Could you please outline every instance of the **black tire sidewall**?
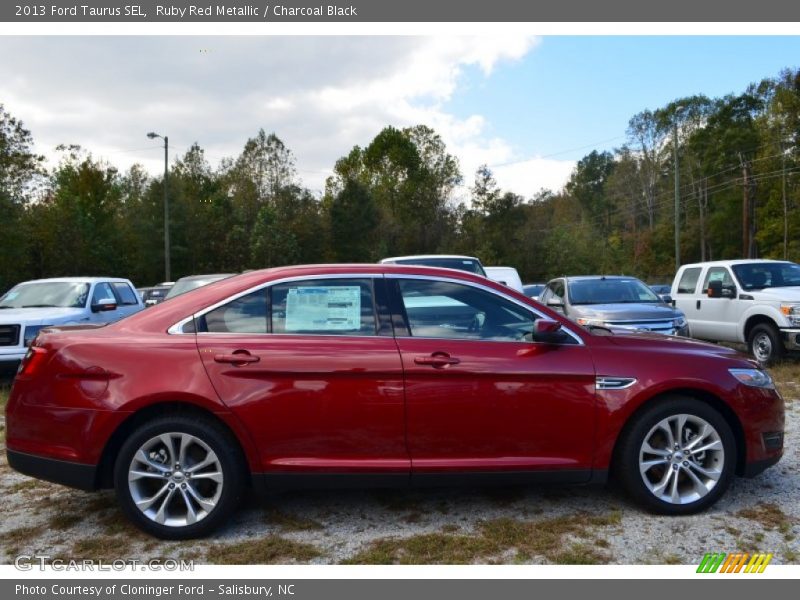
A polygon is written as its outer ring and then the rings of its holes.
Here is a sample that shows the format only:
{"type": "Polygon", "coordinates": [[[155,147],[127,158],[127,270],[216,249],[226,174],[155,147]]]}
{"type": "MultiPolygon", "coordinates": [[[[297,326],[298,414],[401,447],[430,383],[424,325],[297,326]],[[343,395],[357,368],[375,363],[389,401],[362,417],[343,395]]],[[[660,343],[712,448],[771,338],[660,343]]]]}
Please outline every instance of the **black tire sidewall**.
{"type": "Polygon", "coordinates": [[[177,540],[204,537],[220,526],[234,511],[241,500],[244,478],[243,460],[237,444],[223,428],[209,419],[181,415],[163,417],[141,424],[124,442],[117,456],[114,469],[114,485],[119,504],[124,514],[138,527],[146,532],[159,538],[177,540]],[[196,523],[183,527],[172,527],[155,523],[145,516],[136,506],[130,494],[128,483],[128,470],[134,455],[145,442],[157,435],[169,432],[175,432],[191,434],[209,445],[220,461],[223,474],[223,490],[216,507],[204,518],[196,523]]]}
{"type": "Polygon", "coordinates": [[[770,338],[772,346],[772,355],[766,360],[761,363],[767,365],[777,362],[783,355],[783,345],[779,331],[775,326],[765,323],[761,323],[754,326],[750,333],[748,341],[748,349],[751,355],[755,358],[754,345],[755,339],[758,334],[762,332],[766,333],[770,338]]]}
{"type": "Polygon", "coordinates": [[[727,421],[718,410],[703,401],[679,396],[672,396],[660,400],[636,415],[625,433],[617,453],[618,477],[622,485],[631,496],[651,512],[670,515],[683,515],[696,513],[704,510],[718,501],[728,488],[735,475],[737,456],[737,450],[735,437],[727,421]],[[676,414],[689,414],[702,418],[714,427],[720,436],[725,454],[725,462],[722,475],[715,486],[707,495],[692,503],[677,505],[665,502],[655,497],[646,486],[639,470],[639,454],[646,435],[661,420],[676,414]]]}

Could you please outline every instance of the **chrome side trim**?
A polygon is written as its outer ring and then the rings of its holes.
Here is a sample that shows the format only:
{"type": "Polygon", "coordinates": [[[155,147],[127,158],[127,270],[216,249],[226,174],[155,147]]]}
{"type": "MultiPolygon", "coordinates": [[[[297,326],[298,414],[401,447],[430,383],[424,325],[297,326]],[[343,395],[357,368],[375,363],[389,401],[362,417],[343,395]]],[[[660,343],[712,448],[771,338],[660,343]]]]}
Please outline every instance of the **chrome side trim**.
{"type": "Polygon", "coordinates": [[[619,390],[628,388],[632,386],[637,382],[637,378],[609,376],[598,376],[596,379],[596,390],[619,390]]]}

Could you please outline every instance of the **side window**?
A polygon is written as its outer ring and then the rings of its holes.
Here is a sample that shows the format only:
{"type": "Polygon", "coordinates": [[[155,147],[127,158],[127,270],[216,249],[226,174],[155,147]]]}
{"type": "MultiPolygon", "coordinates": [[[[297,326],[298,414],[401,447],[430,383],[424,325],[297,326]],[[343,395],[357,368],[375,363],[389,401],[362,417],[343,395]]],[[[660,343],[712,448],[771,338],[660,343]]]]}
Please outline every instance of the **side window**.
{"type": "Polygon", "coordinates": [[[120,305],[139,305],[136,294],[127,283],[121,282],[113,282],[112,286],[115,292],[120,305]]]}
{"type": "Polygon", "coordinates": [[[555,300],[562,302],[564,301],[564,282],[561,280],[559,280],[553,283],[553,296],[555,300]]]}
{"type": "Polygon", "coordinates": [[[271,332],[291,334],[350,335],[366,336],[377,335],[372,285],[372,279],[321,279],[277,284],[269,288],[271,312],[271,332]]]}
{"type": "Polygon", "coordinates": [[[703,290],[707,290],[711,281],[721,281],[723,288],[736,288],[731,275],[727,268],[723,267],[710,267],[708,270],[703,286],[703,290]]]}
{"type": "Polygon", "coordinates": [[[103,282],[96,285],[92,296],[92,305],[99,304],[103,300],[112,300],[116,303],[116,297],[111,287],[108,283],[103,282]]]}
{"type": "Polygon", "coordinates": [[[539,298],[539,303],[546,304],[548,300],[552,297],[552,290],[550,285],[546,285],[539,298]]]}
{"type": "Polygon", "coordinates": [[[531,341],[535,314],[495,294],[466,285],[440,281],[400,279],[399,286],[412,337],[509,341],[531,341]]]}
{"type": "Polygon", "coordinates": [[[677,293],[680,294],[691,294],[695,293],[699,276],[700,278],[701,268],[697,267],[698,268],[691,268],[685,269],[678,284],[677,293]]]}
{"type": "MultiPolygon", "coordinates": [[[[268,332],[267,305],[267,290],[262,289],[234,300],[209,312],[199,320],[199,328],[200,332],[225,333],[263,334],[268,332]]],[[[184,327],[184,332],[190,332],[191,328],[184,327]]]]}

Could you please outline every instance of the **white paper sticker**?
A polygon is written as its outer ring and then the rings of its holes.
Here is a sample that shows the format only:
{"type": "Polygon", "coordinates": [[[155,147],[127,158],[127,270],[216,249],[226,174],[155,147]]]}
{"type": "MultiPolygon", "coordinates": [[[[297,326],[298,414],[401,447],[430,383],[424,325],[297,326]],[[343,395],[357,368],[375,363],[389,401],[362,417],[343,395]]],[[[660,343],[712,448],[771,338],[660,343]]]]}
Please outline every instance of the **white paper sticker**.
{"type": "Polygon", "coordinates": [[[287,295],[286,308],[285,331],[346,331],[359,330],[361,326],[360,318],[361,312],[361,290],[359,286],[321,286],[319,287],[306,287],[290,288],[287,295]]]}

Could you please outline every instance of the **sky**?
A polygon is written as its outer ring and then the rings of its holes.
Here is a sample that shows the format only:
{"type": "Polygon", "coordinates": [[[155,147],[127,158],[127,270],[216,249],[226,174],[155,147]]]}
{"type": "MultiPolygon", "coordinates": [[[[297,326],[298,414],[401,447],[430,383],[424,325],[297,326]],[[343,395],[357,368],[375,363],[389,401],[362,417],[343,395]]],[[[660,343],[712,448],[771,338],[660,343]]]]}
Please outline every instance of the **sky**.
{"type": "Polygon", "coordinates": [[[163,147],[144,136],[150,130],[169,136],[171,157],[184,153],[193,142],[200,143],[213,167],[224,157],[236,156],[260,128],[276,133],[294,153],[301,182],[320,194],[336,160],[356,145],[366,146],[383,127],[425,124],[434,127],[460,162],[465,181],[464,196],[478,166],[489,164],[502,188],[530,197],[543,188],[558,190],[565,184],[577,160],[593,150],[610,150],[623,144],[628,119],[642,109],[655,109],[679,97],[696,94],[714,97],[743,92],[748,84],[800,65],[800,37],[664,36],[506,36],[302,36],[248,37],[142,36],[0,37],[0,103],[32,132],[37,149],[53,164],[58,162],[57,144],[76,144],[123,170],[138,162],[156,176],[163,170],[163,147]]]}

